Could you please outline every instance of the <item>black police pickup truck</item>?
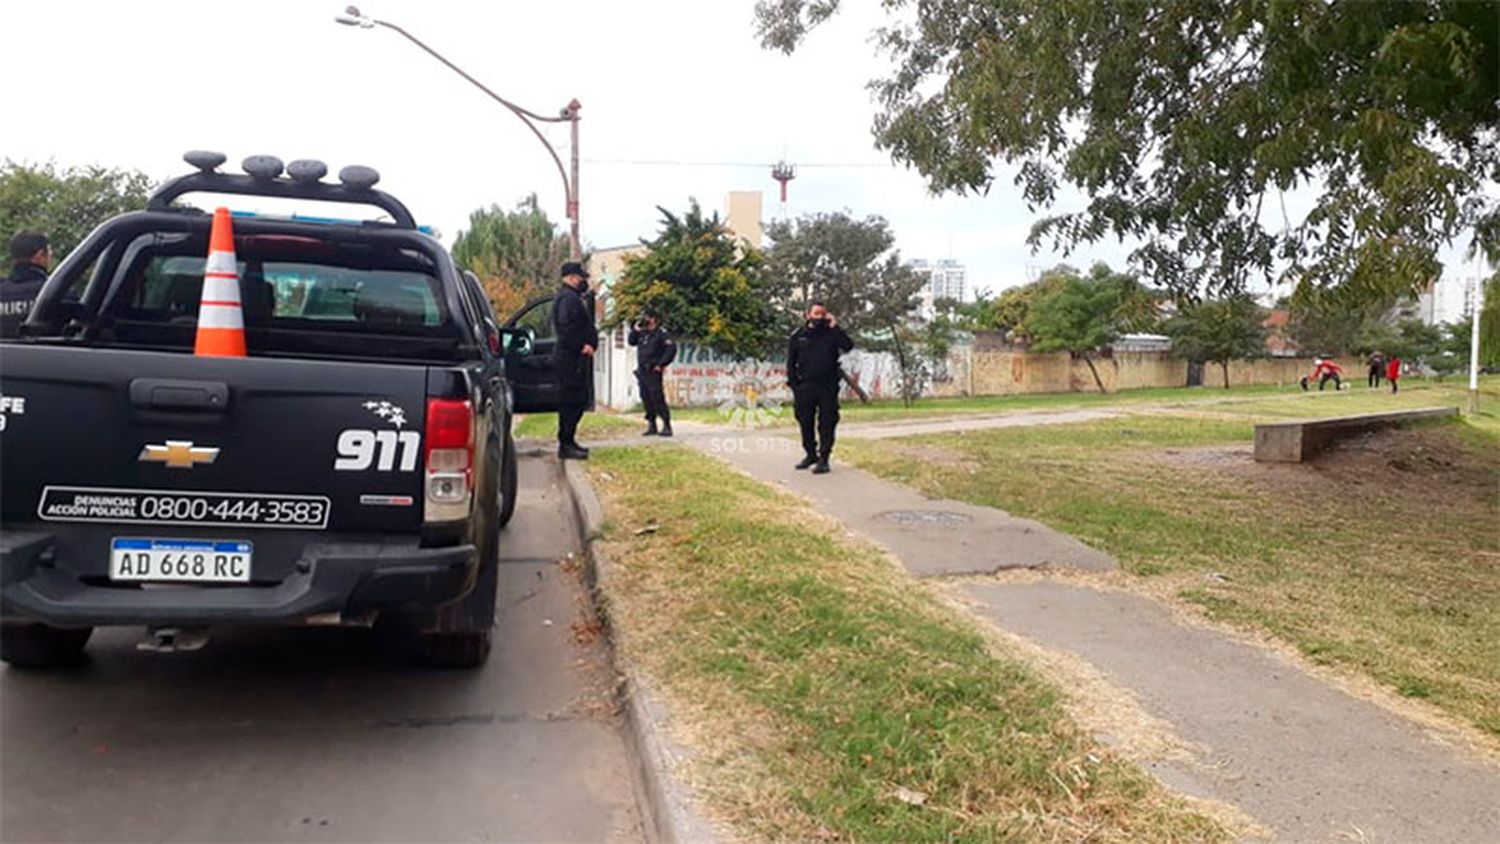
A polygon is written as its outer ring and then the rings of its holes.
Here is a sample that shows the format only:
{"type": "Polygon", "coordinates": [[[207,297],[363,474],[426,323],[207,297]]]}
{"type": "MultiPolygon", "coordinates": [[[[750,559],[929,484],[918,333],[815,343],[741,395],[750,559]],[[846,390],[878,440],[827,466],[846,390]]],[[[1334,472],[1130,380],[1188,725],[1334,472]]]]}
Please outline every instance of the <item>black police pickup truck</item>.
{"type": "Polygon", "coordinates": [[[530,329],[501,327],[478,284],[395,198],[372,187],[379,178],[370,168],[346,167],[332,184],[320,162],[246,158],[245,175],[221,173],[222,154],[190,153],[196,172],[165,184],[143,209],[104,222],[51,275],[16,340],[0,347],[0,656],[15,666],[46,667],[79,658],[94,626],[143,626],[148,650],[201,647],[210,626],[264,624],[367,625],[392,615],[419,633],[425,658],[436,665],[476,666],[487,658],[496,603],[498,530],[510,518],[517,492],[516,457],[510,434],[512,411],[549,411],[557,393],[548,358],[530,329]],[[233,226],[248,357],[203,357],[192,354],[212,215],[173,202],[189,192],[364,204],[381,208],[390,221],[364,222],[236,215],[233,226]]]}

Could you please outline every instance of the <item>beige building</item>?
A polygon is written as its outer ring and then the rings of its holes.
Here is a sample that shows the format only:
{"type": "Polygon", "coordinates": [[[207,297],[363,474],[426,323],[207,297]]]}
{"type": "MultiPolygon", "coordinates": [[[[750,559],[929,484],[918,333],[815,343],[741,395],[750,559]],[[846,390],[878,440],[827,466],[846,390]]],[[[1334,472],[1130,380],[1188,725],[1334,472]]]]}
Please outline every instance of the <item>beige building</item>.
{"type": "Polygon", "coordinates": [[[726,195],[726,226],[732,234],[755,249],[762,249],[763,241],[762,210],[762,193],[758,191],[732,191],[726,195]]]}

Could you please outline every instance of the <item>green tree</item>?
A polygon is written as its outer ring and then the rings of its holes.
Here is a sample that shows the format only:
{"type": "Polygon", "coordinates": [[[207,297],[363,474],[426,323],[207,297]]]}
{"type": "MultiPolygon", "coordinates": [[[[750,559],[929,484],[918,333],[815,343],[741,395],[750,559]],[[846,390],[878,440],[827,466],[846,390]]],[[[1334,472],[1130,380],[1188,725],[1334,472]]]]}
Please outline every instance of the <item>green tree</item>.
{"type": "MultiPolygon", "coordinates": [[[[1464,233],[1493,259],[1500,254],[1500,150],[1495,133],[1500,111],[1500,3],[1453,0],[1338,2],[1320,0],[884,0],[892,20],[874,36],[895,67],[870,85],[881,108],[874,121],[875,145],[922,172],[932,191],[983,192],[993,187],[1000,163],[1017,167],[1016,183],[1032,209],[1051,208],[1065,183],[1088,196],[1085,209],[1041,218],[1031,240],[1066,246],[1118,236],[1143,240],[1132,261],[1145,275],[1177,292],[1243,290],[1252,271],[1270,277],[1284,262],[1307,287],[1345,286],[1364,302],[1415,289],[1437,274],[1436,249],[1464,233]],[[1280,197],[1299,188],[1312,194],[1315,206],[1301,222],[1287,218],[1280,197]]],[[[756,17],[764,46],[789,52],[838,9],[841,0],[759,0],[756,17]]]]}
{"type": "Polygon", "coordinates": [[[820,301],[838,317],[842,326],[853,335],[888,330],[891,325],[909,320],[916,313],[924,280],[901,260],[899,252],[894,249],[895,237],[886,220],[876,215],[857,220],[844,212],[808,214],[793,221],[775,221],[766,228],[771,244],[766,253],[766,267],[781,300],[797,320],[811,302],[820,301]]]}
{"type": "Polygon", "coordinates": [[[1399,322],[1395,328],[1399,340],[1394,353],[1407,360],[1414,362],[1429,363],[1444,351],[1445,330],[1442,326],[1428,325],[1419,319],[1407,319],[1399,322]]]}
{"type": "Polygon", "coordinates": [[[1444,376],[1457,372],[1466,372],[1469,366],[1471,351],[1472,323],[1464,319],[1441,326],[1442,336],[1437,352],[1425,361],[1436,372],[1440,381],[1444,376]]]}
{"type": "Polygon", "coordinates": [[[764,278],[762,253],[742,246],[716,215],[705,216],[695,199],[686,213],[677,215],[661,207],[661,229],[654,239],[642,243],[649,249],[644,255],[628,260],[621,278],[612,289],[615,305],[610,324],[633,321],[646,310],[658,311],[677,335],[738,359],[766,354],[782,336],[771,303],[771,292],[764,278]]]}
{"type": "Polygon", "coordinates": [[[1230,388],[1228,365],[1231,360],[1252,359],[1264,356],[1266,332],[1263,326],[1266,313],[1246,294],[1231,297],[1205,300],[1188,306],[1166,323],[1166,333],[1173,338],[1174,349],[1181,357],[1196,363],[1214,362],[1221,366],[1225,390],[1230,388]]]}
{"type": "Polygon", "coordinates": [[[0,235],[6,240],[21,229],[35,229],[47,234],[53,254],[61,258],[76,248],[93,228],[113,216],[144,207],[152,188],[150,179],[138,171],[97,166],[60,168],[51,163],[36,165],[15,162],[7,159],[0,166],[0,235]]]}
{"type": "Polygon", "coordinates": [[[1382,344],[1392,342],[1392,334],[1379,327],[1379,316],[1389,309],[1389,301],[1361,305],[1354,303],[1339,290],[1309,289],[1297,292],[1289,304],[1291,337],[1305,354],[1330,356],[1348,352],[1362,353],[1378,349],[1389,352],[1382,344]]]}
{"type": "Polygon", "coordinates": [[[950,299],[939,299],[934,302],[934,309],[940,317],[947,317],[953,330],[974,331],[994,328],[996,319],[995,298],[987,294],[980,294],[974,301],[966,302],[950,299]]]}
{"type": "Polygon", "coordinates": [[[1150,299],[1149,295],[1134,277],[1112,272],[1105,264],[1096,264],[1088,277],[1081,277],[1069,268],[1051,270],[1057,279],[1051,282],[1055,286],[1030,303],[1022,330],[1032,339],[1031,348],[1039,352],[1066,351],[1085,361],[1101,393],[1106,391],[1092,357],[1101,348],[1112,344],[1122,332],[1146,328],[1142,302],[1150,299]]]}
{"type": "Polygon", "coordinates": [[[876,215],[857,220],[844,212],[810,214],[793,221],[774,221],[766,232],[773,245],[767,250],[767,268],[787,306],[798,319],[812,301],[822,301],[864,350],[891,352],[900,370],[902,398],[908,405],[923,392],[939,353],[945,358],[944,334],[920,324],[916,318],[924,279],[901,259],[887,221],[876,215]]]}
{"type": "MultiPolygon", "coordinates": [[[[1480,314],[1480,348],[1479,359],[1481,367],[1492,368],[1500,368],[1500,273],[1497,273],[1484,282],[1484,299],[1480,314]]],[[[1466,330],[1465,338],[1470,338],[1472,327],[1466,330]]],[[[1469,354],[1465,353],[1466,361],[1469,354]]]]}
{"type": "Polygon", "coordinates": [[[1024,341],[1025,326],[1032,304],[1039,299],[1055,293],[1069,278],[1077,276],[1077,271],[1066,265],[1060,265],[1043,273],[1038,280],[1022,286],[1005,290],[996,298],[992,311],[993,316],[991,327],[1003,332],[1010,341],[1024,341]]]}
{"type": "Polygon", "coordinates": [[[559,267],[569,256],[569,240],[539,207],[536,195],[532,194],[519,202],[513,210],[508,211],[494,205],[470,213],[468,228],[458,233],[452,252],[457,264],[475,273],[499,314],[504,315],[517,309],[527,301],[552,289],[555,284],[559,267]]]}

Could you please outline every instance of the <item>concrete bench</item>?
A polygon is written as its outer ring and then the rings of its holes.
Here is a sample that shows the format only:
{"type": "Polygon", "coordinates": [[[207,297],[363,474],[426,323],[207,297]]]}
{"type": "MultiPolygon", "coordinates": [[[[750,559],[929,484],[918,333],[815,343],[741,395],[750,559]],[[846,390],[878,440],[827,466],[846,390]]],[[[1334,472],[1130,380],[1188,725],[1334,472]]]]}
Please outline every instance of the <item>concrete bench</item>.
{"type": "Polygon", "coordinates": [[[1301,463],[1307,460],[1337,440],[1379,428],[1400,426],[1411,423],[1459,416],[1457,407],[1435,407],[1382,413],[1374,413],[1322,419],[1256,424],[1254,434],[1254,459],[1259,462],[1301,463]]]}

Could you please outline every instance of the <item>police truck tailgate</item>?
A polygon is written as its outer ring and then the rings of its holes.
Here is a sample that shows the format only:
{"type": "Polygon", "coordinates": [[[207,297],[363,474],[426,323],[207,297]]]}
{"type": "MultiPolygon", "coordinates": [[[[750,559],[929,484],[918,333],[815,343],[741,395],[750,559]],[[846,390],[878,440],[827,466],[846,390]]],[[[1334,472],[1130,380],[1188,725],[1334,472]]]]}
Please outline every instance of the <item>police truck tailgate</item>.
{"type": "MultiPolygon", "coordinates": [[[[86,543],[98,575],[130,580],[104,568],[120,540],[196,540],[249,543],[256,558],[255,580],[279,580],[315,532],[348,538],[367,534],[420,533],[423,517],[423,429],[429,370],[428,366],[287,359],[207,358],[171,353],[8,345],[0,372],[0,392],[7,401],[0,453],[5,475],[4,522],[14,530],[67,527],[71,545],[86,543]]],[[[168,579],[216,580],[210,567],[207,576],[168,579]]],[[[163,546],[170,563],[173,545],[163,546]]]]}

